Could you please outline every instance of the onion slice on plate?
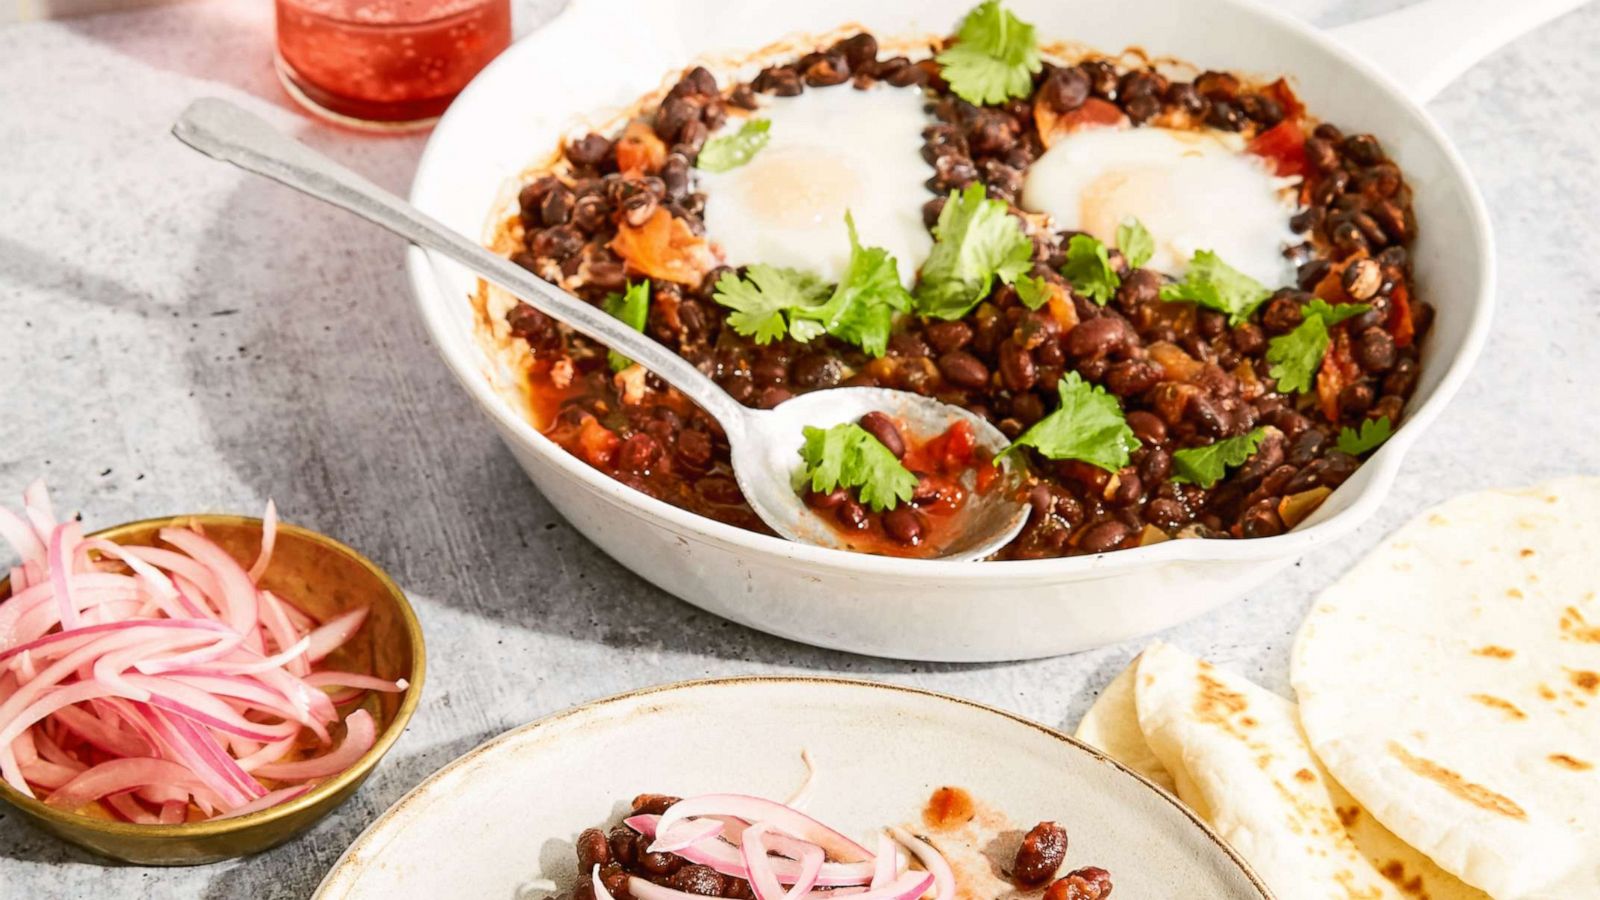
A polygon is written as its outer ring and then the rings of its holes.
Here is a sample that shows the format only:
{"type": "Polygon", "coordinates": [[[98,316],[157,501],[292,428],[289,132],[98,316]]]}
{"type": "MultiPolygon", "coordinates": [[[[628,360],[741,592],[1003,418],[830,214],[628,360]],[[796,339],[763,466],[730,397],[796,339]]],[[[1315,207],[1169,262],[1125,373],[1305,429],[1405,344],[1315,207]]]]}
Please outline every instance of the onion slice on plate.
{"type": "Polygon", "coordinates": [[[803,813],[776,801],[741,794],[707,794],[682,800],[666,810],[657,825],[658,831],[670,831],[675,824],[689,817],[731,816],[753,822],[764,821],[777,830],[820,846],[827,855],[840,862],[858,862],[872,860],[871,852],[846,836],[803,813]]]}

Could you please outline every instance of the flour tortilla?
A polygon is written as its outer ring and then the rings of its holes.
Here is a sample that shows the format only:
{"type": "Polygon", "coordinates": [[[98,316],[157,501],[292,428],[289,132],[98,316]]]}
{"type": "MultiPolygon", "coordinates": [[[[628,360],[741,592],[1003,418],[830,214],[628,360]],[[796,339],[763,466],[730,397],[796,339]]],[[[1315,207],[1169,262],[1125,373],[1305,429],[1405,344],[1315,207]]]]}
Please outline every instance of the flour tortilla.
{"type": "Polygon", "coordinates": [[[1079,726],[1076,736],[1158,783],[1177,785],[1177,793],[1240,851],[1280,898],[1407,898],[1413,900],[1482,900],[1484,894],[1447,875],[1368,816],[1315,762],[1297,724],[1293,705],[1239,677],[1218,670],[1169,646],[1156,644],[1109,684],[1079,726]],[[1173,767],[1164,766],[1140,726],[1141,720],[1158,729],[1152,733],[1173,767]]]}
{"type": "Polygon", "coordinates": [[[1405,525],[1317,599],[1293,651],[1292,676],[1304,726],[1316,753],[1340,782],[1387,827],[1448,870],[1499,898],[1600,898],[1600,541],[1600,479],[1575,477],[1516,492],[1487,492],[1455,498],[1405,525]]]}
{"type": "Polygon", "coordinates": [[[1080,740],[1102,751],[1115,760],[1172,793],[1176,793],[1176,786],[1171,774],[1154,754],[1140,729],[1135,704],[1135,671],[1139,662],[1136,657],[1102,692],[1080,722],[1074,736],[1080,740]]]}

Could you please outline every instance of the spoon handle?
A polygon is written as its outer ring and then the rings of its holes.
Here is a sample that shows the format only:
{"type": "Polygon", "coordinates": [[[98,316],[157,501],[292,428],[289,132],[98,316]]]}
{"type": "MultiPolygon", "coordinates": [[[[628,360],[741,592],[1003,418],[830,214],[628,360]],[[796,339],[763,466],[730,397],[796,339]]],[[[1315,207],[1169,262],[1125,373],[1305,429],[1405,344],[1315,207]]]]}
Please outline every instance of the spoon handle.
{"type": "Polygon", "coordinates": [[[575,297],[485,249],[377,185],[281,133],[260,118],[228,102],[209,97],[192,103],[172,128],[175,137],[204,154],[274,180],[361,217],[420,246],[441,253],[576,330],[628,356],[683,392],[719,421],[726,431],[742,431],[747,411],[712,380],[675,353],[598,308],[575,297]]]}

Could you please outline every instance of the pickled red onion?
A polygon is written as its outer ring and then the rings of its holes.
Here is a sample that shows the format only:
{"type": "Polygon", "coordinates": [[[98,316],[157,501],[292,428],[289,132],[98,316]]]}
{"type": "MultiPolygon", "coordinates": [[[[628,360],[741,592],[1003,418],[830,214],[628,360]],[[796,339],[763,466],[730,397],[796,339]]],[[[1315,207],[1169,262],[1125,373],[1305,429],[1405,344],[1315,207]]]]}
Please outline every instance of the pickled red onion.
{"type": "Polygon", "coordinates": [[[322,622],[257,586],[269,569],[279,529],[276,509],[268,502],[260,552],[248,570],[200,531],[168,526],[159,533],[167,548],[122,545],[83,536],[75,519],[58,523],[41,483],[27,489],[22,515],[0,507],[0,540],[14,547],[22,561],[11,568],[11,595],[0,601],[0,777],[30,797],[39,789],[50,804],[75,810],[96,802],[120,819],[142,824],[176,824],[200,816],[240,816],[288,801],[351,766],[376,743],[376,724],[368,710],[357,708],[344,717],[344,734],[335,747],[330,727],[342,718],[325,687],[347,703],[374,691],[404,691],[408,684],[356,673],[316,670],[316,664],[351,639],[364,623],[368,610],[359,607],[322,622]]]}
{"type": "Polygon", "coordinates": [[[871,852],[846,836],[801,812],[776,801],[740,794],[708,794],[679,801],[663,814],[656,827],[662,831],[670,830],[676,823],[688,817],[731,816],[752,822],[766,821],[774,828],[792,836],[818,845],[831,857],[842,862],[857,862],[874,858],[871,852]]]}

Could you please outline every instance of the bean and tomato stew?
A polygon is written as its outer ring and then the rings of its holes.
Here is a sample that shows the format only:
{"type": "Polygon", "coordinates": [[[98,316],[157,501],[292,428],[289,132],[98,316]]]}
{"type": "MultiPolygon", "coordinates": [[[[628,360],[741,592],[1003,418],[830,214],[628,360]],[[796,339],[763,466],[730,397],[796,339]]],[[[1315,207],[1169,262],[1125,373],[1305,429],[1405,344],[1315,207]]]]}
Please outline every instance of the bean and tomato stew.
{"type": "MultiPolygon", "coordinates": [[[[1217,70],[1182,78],[1127,55],[1040,65],[1027,95],[978,105],[953,92],[938,61],[883,53],[873,35],[862,32],[761,70],[751,81],[725,85],[699,66],[615,133],[591,133],[568,141],[557,164],[527,181],[501,233],[513,261],[599,306],[649,279],[642,330],[706,372],[742,404],[768,409],[801,392],[847,384],[910,390],[965,407],[1016,439],[1065,404],[1067,381],[1113,399],[1129,434],[1125,457],[1108,466],[1022,448],[1031,514],[1025,530],[996,558],[1025,559],[1101,553],[1174,538],[1256,538],[1280,534],[1309,515],[1399,423],[1419,378],[1419,354],[1434,308],[1413,295],[1407,247],[1416,233],[1410,186],[1377,139],[1311,119],[1285,80],[1263,84],[1217,70]],[[1016,219],[1032,248],[1025,275],[995,280],[970,310],[954,318],[897,311],[881,356],[831,334],[758,340],[734,328],[715,291],[730,274],[703,233],[706,196],[696,190],[695,165],[710,136],[773,96],[873,89],[879,83],[922,90],[928,115],[922,154],[929,167],[924,223],[933,230],[947,204],[975,185],[1016,219]],[[1098,298],[1063,273],[1076,234],[1054,231],[1044,216],[1018,208],[1025,174],[1045,150],[1045,131],[1105,124],[1229,133],[1279,176],[1300,179],[1291,227],[1301,241],[1283,252],[1298,269],[1297,279],[1236,314],[1166,296],[1176,280],[1103,246],[1108,288],[1098,298]],[[1287,375],[1297,353],[1302,373],[1287,375]]],[[[604,347],[565,329],[525,303],[505,311],[503,330],[526,345],[528,382],[535,421],[563,448],[640,492],[723,522],[766,533],[732,479],[727,442],[713,419],[637,365],[617,370],[604,347]]],[[[915,545],[927,528],[925,506],[895,517],[862,518],[850,496],[809,497],[851,527],[881,529],[898,545],[915,545]]]]}

